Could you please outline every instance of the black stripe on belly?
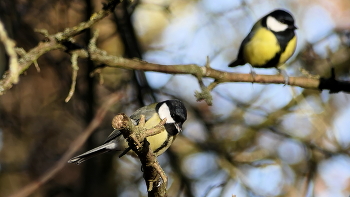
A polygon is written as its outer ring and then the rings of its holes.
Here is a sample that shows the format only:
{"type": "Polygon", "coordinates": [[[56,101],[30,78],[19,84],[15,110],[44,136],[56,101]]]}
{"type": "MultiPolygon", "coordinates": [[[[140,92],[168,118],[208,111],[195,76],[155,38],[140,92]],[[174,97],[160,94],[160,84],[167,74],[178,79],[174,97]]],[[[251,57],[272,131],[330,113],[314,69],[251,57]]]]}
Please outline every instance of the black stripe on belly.
{"type": "Polygon", "coordinates": [[[162,150],[167,147],[167,146],[173,142],[174,138],[174,136],[178,134],[178,130],[176,128],[174,124],[165,124],[164,126],[168,134],[167,137],[166,141],[164,141],[164,143],[158,148],[153,152],[156,154],[161,150],[162,150]]]}
{"type": "Polygon", "coordinates": [[[168,135],[166,141],[158,148],[153,152],[157,155],[157,153],[165,148],[169,145],[169,142],[171,144],[172,143],[174,138],[173,137],[173,136],[168,135]]]}
{"type": "Polygon", "coordinates": [[[277,53],[274,57],[263,65],[258,65],[253,67],[262,68],[266,68],[277,67],[280,59],[281,53],[277,53]]]}
{"type": "Polygon", "coordinates": [[[285,50],[289,42],[294,38],[295,34],[293,29],[287,29],[286,31],[280,32],[274,32],[275,35],[281,48],[281,53],[280,51],[281,55],[285,50]]]}

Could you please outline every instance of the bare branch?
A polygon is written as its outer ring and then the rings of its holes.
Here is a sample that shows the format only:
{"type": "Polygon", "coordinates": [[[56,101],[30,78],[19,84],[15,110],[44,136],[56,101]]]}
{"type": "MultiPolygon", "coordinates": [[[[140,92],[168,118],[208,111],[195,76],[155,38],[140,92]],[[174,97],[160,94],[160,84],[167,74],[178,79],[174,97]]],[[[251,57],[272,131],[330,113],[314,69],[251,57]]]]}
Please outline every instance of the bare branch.
{"type": "MultiPolygon", "coordinates": [[[[46,42],[40,42],[36,47],[32,49],[21,57],[18,61],[19,68],[18,73],[21,74],[26,70],[28,69],[30,65],[34,62],[42,55],[50,51],[58,49],[64,50],[65,48],[63,45],[59,44],[54,39],[50,39],[46,42]]],[[[3,94],[7,90],[11,88],[14,83],[13,82],[10,77],[9,73],[5,73],[0,81],[0,95],[3,94]]]]}
{"type": "Polygon", "coordinates": [[[47,30],[37,30],[46,37],[45,42],[41,42],[27,53],[23,54],[23,55],[17,62],[18,66],[13,67],[10,73],[5,73],[0,82],[0,95],[4,94],[5,91],[11,88],[13,84],[17,83],[17,77],[13,78],[15,74],[18,75],[22,74],[24,71],[28,69],[31,64],[35,63],[39,57],[48,52],[54,50],[59,49],[63,51],[67,49],[64,43],[73,39],[71,38],[81,33],[85,30],[89,28],[94,24],[108,15],[113,11],[116,5],[120,3],[120,0],[109,0],[107,4],[105,4],[102,10],[98,12],[93,14],[88,21],[81,23],[74,27],[65,29],[63,32],[60,32],[53,35],[48,35],[47,30]]]}

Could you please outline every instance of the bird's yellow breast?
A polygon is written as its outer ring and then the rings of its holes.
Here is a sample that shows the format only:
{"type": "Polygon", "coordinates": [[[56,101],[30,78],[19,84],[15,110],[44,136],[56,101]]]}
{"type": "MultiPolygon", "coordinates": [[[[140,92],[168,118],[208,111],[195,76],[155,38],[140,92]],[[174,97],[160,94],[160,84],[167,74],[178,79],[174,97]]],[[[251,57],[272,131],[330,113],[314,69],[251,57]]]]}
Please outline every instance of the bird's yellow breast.
{"type": "Polygon", "coordinates": [[[279,63],[280,65],[286,62],[293,54],[295,50],[297,42],[297,38],[295,35],[290,41],[286,47],[285,51],[282,53],[280,58],[279,63]]]}
{"type": "MultiPolygon", "coordinates": [[[[258,28],[255,33],[255,34],[251,39],[251,40],[247,42],[246,46],[244,48],[244,59],[253,66],[256,67],[262,66],[270,60],[281,50],[278,41],[276,37],[272,32],[265,28],[258,28]]],[[[284,56],[287,57],[287,54],[284,56]]]]}
{"type": "MultiPolygon", "coordinates": [[[[168,134],[166,130],[165,130],[160,133],[156,135],[148,137],[147,136],[147,140],[150,144],[151,149],[154,151],[158,149],[166,140],[167,142],[168,134]]],[[[161,120],[157,114],[155,114],[146,122],[145,127],[145,128],[149,129],[152,128],[158,124],[161,120]]],[[[157,152],[156,155],[160,155],[161,154],[171,145],[174,138],[172,136],[167,146],[163,148],[165,149],[164,150],[157,152]]]]}

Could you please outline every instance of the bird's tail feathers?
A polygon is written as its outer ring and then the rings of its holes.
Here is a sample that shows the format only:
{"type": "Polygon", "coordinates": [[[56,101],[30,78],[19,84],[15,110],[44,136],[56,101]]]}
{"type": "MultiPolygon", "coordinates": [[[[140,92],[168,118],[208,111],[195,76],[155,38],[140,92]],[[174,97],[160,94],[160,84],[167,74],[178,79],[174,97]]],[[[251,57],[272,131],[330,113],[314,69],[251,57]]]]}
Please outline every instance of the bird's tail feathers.
{"type": "Polygon", "coordinates": [[[72,158],[67,162],[70,163],[75,163],[79,165],[81,163],[91,158],[96,156],[113,150],[117,150],[118,149],[116,141],[110,141],[112,142],[107,143],[95,148],[88,151],[82,154],[72,158]]]}
{"type": "Polygon", "coordinates": [[[235,61],[230,63],[228,66],[229,67],[233,67],[245,65],[246,62],[245,61],[241,59],[239,59],[235,60],[235,61]]]}

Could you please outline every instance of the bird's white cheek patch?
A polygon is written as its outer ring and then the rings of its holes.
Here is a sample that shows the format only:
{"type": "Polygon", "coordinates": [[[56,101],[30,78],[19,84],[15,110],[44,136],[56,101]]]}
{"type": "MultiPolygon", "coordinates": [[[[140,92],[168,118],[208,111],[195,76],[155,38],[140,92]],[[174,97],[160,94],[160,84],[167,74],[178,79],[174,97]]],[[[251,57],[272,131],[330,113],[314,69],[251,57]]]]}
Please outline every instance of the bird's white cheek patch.
{"type": "Polygon", "coordinates": [[[161,119],[167,118],[166,123],[175,123],[175,122],[171,116],[170,111],[167,105],[164,102],[164,105],[163,103],[159,109],[158,113],[161,119]]]}
{"type": "Polygon", "coordinates": [[[288,25],[286,24],[284,24],[280,22],[273,17],[272,16],[268,16],[267,19],[266,24],[269,29],[275,32],[279,32],[284,31],[288,28],[288,25]]]}

